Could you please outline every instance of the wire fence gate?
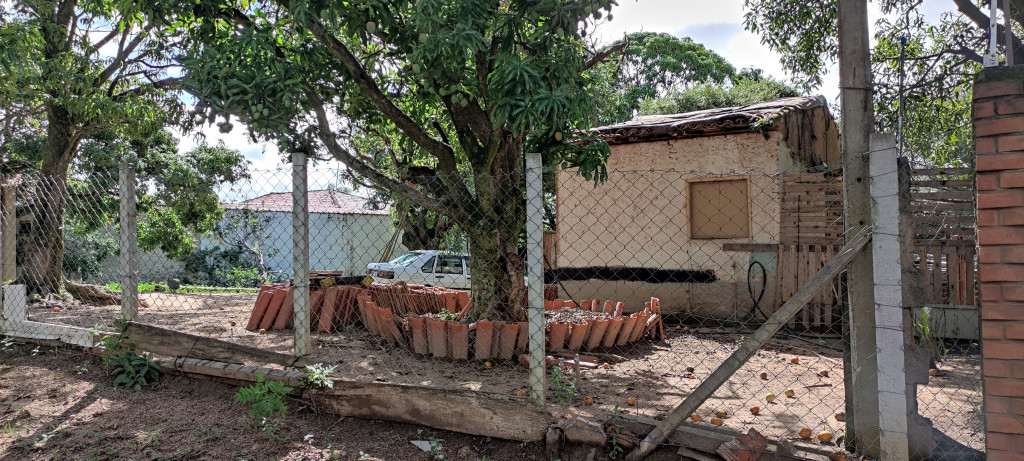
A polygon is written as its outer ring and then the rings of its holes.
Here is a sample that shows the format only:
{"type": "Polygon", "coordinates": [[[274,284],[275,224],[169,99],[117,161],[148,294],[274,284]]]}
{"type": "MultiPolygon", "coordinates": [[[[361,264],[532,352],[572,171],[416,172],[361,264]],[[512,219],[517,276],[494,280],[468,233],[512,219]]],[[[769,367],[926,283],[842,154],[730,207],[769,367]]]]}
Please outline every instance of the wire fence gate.
{"type": "MultiPolygon", "coordinates": [[[[544,170],[535,156],[509,178],[418,178],[408,186],[432,192],[470,183],[472,196],[509,195],[501,210],[468,223],[465,209],[438,210],[421,207],[373,189],[336,181],[337,173],[307,168],[299,155],[292,171],[252,171],[247,179],[216,189],[217,207],[168,202],[157,186],[138,179],[126,163],[117,174],[6,178],[3,193],[4,335],[56,339],[92,347],[100,333],[124,328],[120,320],[250,348],[236,351],[242,365],[329,364],[338,379],[503,395],[574,411],[576,426],[602,434],[612,457],[632,451],[706,382],[722,379],[666,436],[666,443],[712,453],[753,428],[778,456],[825,457],[856,448],[848,431],[859,400],[855,383],[878,382],[878,373],[898,374],[905,380],[909,432],[925,431],[921,444],[911,444],[911,456],[961,460],[984,450],[975,258],[974,180],[971,169],[905,168],[903,188],[897,191],[895,162],[871,178],[892,178],[893,189],[872,199],[891,213],[901,238],[895,254],[904,273],[901,309],[887,326],[851,323],[844,269],[853,249],[878,244],[846,230],[842,172],[763,167],[710,172],[610,167],[607,181],[597,185],[570,170],[544,170]],[[900,351],[857,347],[858,328],[899,339],[900,351]],[[182,231],[166,213],[170,209],[204,214],[205,229],[182,231]],[[796,310],[767,335],[759,331],[784,309],[796,310]],[[902,356],[903,369],[887,369],[882,356],[902,356]],[[877,363],[877,372],[843,366],[857,361],[877,363]]],[[[877,433],[860,438],[861,447],[882,445],[877,433]]],[[[582,429],[562,422],[567,438],[582,429]]]]}

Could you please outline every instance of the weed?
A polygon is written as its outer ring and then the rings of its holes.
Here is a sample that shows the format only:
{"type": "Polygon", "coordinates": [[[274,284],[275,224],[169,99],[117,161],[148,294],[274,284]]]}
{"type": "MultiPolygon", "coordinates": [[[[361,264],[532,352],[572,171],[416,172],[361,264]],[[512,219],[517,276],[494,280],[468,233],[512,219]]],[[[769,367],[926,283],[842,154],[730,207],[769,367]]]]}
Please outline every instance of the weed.
{"type": "Polygon", "coordinates": [[[560,366],[553,366],[550,373],[551,383],[551,387],[558,404],[563,407],[568,407],[576,395],[577,391],[575,382],[569,382],[563,373],[560,366]]]}
{"type": "Polygon", "coordinates": [[[287,407],[282,398],[293,389],[285,385],[281,382],[273,380],[267,381],[263,374],[257,374],[257,381],[252,385],[240,388],[234,397],[235,402],[251,405],[249,413],[255,425],[261,428],[266,435],[273,440],[277,440],[276,432],[283,424],[279,417],[285,414],[287,407]]]}
{"type": "Polygon", "coordinates": [[[153,358],[152,354],[147,353],[142,356],[137,355],[134,351],[123,351],[114,361],[110,372],[115,378],[113,382],[114,386],[139,390],[143,386],[148,386],[155,388],[159,382],[161,371],[159,366],[153,358]]]}
{"type": "Polygon", "coordinates": [[[77,365],[73,367],[73,368],[77,374],[81,375],[82,374],[88,373],[90,370],[91,362],[87,360],[82,363],[82,365],[77,365]]]}
{"type": "Polygon", "coordinates": [[[621,412],[619,405],[615,405],[612,412],[611,425],[610,442],[612,446],[607,455],[609,459],[617,459],[620,455],[624,454],[624,449],[619,443],[619,437],[624,436],[624,431],[618,423],[621,412]]]}
{"type": "Polygon", "coordinates": [[[946,351],[945,345],[941,338],[937,336],[935,331],[931,328],[930,313],[930,307],[925,307],[920,310],[920,317],[914,324],[917,337],[920,345],[924,347],[929,351],[930,357],[930,367],[934,368],[937,362],[945,355],[946,351]]]}
{"type": "Polygon", "coordinates": [[[37,356],[42,354],[42,350],[41,350],[40,346],[36,346],[33,350],[32,348],[31,355],[33,356],[37,356]]]}
{"type": "Polygon", "coordinates": [[[448,460],[442,446],[443,439],[433,437],[429,439],[430,443],[430,454],[432,458],[436,460],[443,461],[448,460]]]}
{"type": "Polygon", "coordinates": [[[13,339],[5,335],[0,341],[0,351],[16,351],[17,347],[13,339]]]}
{"type": "Polygon", "coordinates": [[[200,442],[216,441],[222,438],[222,434],[220,430],[212,427],[200,426],[197,430],[197,435],[200,442]]]}
{"type": "Polygon", "coordinates": [[[333,388],[333,381],[332,376],[338,366],[335,365],[327,366],[321,363],[317,363],[306,367],[307,376],[301,379],[300,383],[303,387],[310,388],[333,388]]]}
{"type": "Polygon", "coordinates": [[[450,311],[446,308],[444,308],[439,312],[432,315],[434,320],[442,321],[457,320],[459,315],[450,311]]]}

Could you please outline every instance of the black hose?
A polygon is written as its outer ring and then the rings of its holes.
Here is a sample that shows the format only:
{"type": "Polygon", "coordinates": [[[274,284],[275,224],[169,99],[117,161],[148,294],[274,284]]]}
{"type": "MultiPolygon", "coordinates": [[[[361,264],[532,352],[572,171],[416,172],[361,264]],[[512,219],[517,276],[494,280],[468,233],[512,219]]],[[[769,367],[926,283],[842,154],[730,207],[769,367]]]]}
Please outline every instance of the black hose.
{"type": "Polygon", "coordinates": [[[754,261],[748,266],[747,279],[747,287],[753,304],[750,312],[747,316],[748,320],[752,320],[757,321],[759,312],[763,316],[760,307],[760,302],[762,299],[766,290],[767,282],[767,273],[763,264],[758,261],[754,261]],[[759,295],[755,297],[751,282],[753,271],[755,265],[760,267],[763,281],[759,295]]]}

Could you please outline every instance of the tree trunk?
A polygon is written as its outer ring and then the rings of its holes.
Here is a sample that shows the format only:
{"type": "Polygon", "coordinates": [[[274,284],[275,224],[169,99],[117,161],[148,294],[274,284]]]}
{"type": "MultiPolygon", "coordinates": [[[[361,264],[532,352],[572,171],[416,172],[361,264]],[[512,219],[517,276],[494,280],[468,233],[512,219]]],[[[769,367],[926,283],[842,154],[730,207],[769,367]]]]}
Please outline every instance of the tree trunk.
{"type": "Polygon", "coordinates": [[[409,208],[406,218],[402,226],[402,244],[409,250],[435,250],[440,249],[445,239],[445,235],[451,226],[451,218],[442,216],[421,208],[409,208]]]}
{"type": "Polygon", "coordinates": [[[25,282],[29,292],[43,296],[53,293],[61,294],[64,290],[62,268],[64,252],[63,224],[66,205],[66,186],[68,169],[79,142],[73,134],[72,125],[68,119],[67,113],[60,108],[50,107],[46,140],[40,178],[29,200],[29,212],[32,218],[30,235],[26,243],[24,264],[25,282]]]}
{"type": "Polygon", "coordinates": [[[467,316],[468,322],[482,319],[512,321],[525,321],[524,298],[525,290],[524,265],[518,251],[519,234],[526,222],[525,201],[525,179],[522,174],[522,140],[506,139],[498,149],[491,168],[474,176],[477,198],[484,218],[474,224],[461,224],[467,231],[471,253],[471,278],[473,306],[467,316]]]}

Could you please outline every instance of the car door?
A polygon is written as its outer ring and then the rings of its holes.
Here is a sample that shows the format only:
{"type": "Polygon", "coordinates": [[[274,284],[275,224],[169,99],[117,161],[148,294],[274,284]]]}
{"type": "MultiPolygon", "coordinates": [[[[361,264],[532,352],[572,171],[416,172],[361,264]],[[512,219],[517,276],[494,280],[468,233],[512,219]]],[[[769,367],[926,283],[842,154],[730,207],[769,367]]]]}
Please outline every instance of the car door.
{"type": "Polygon", "coordinates": [[[410,268],[408,283],[416,285],[424,285],[431,286],[436,285],[434,274],[434,269],[437,259],[436,255],[431,255],[425,262],[416,264],[411,267],[410,268]]]}
{"type": "Polygon", "coordinates": [[[435,285],[456,289],[468,289],[469,285],[468,279],[466,271],[465,256],[452,254],[450,255],[438,255],[437,262],[434,275],[436,280],[435,285]]]}

